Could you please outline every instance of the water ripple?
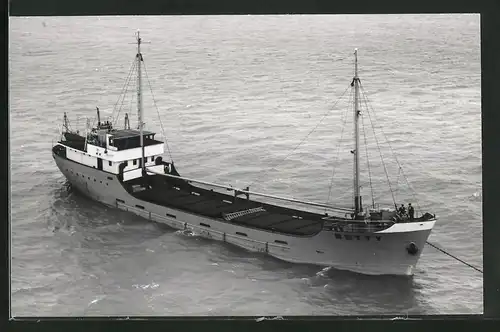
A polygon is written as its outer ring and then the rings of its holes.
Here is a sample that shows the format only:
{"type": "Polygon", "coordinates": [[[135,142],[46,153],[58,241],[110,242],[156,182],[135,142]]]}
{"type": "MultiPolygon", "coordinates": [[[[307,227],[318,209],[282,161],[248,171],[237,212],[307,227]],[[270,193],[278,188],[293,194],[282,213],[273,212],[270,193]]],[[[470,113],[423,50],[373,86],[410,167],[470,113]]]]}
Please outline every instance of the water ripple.
{"type": "MultiPolygon", "coordinates": [[[[352,164],[352,117],[348,114],[343,143],[339,143],[343,113],[349,109],[346,99],[332,110],[335,101],[352,79],[352,49],[359,46],[360,76],[374,113],[370,114],[392,143],[380,147],[393,184],[398,184],[397,200],[413,199],[390,153],[394,150],[415,190],[420,205],[437,213],[440,218],[430,239],[471,262],[481,265],[481,171],[479,15],[436,15],[328,16],[287,15],[281,16],[233,16],[151,17],[11,18],[10,72],[12,192],[12,302],[14,315],[178,315],[437,314],[482,312],[482,280],[473,272],[426,246],[413,278],[369,277],[342,271],[289,263],[155,225],[133,215],[96,204],[72,191],[54,164],[50,152],[50,142],[58,137],[64,111],[70,113],[73,126],[83,131],[86,117],[93,117],[97,105],[105,116],[110,116],[134,55],[131,26],[139,27],[150,42],[143,49],[148,73],[173,155],[182,174],[242,186],[256,179],[252,189],[322,201],[327,198],[333,166],[336,162],[334,197],[343,197],[350,204],[352,164]],[[329,109],[329,116],[294,154],[282,161],[329,109]],[[274,165],[279,170],[264,173],[274,165]]],[[[372,179],[378,196],[391,197],[376,144],[369,145],[372,179]]],[[[161,131],[148,86],[143,97],[148,130],[161,131]]],[[[129,96],[121,111],[136,114],[135,105],[129,96]]],[[[363,112],[368,138],[373,141],[368,114],[363,112]]],[[[367,172],[361,176],[365,189],[369,187],[367,172]]]]}

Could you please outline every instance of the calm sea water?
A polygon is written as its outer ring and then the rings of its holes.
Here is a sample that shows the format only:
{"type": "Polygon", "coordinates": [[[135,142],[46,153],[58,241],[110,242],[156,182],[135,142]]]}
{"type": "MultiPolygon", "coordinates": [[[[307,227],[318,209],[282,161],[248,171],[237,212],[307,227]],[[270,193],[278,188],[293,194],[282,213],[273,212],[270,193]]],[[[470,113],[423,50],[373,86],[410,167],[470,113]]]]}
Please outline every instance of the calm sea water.
{"type": "MultiPolygon", "coordinates": [[[[363,111],[374,194],[379,202],[393,204],[368,115],[372,117],[397,202],[418,202],[419,206],[438,215],[439,220],[429,240],[475,265],[482,266],[480,100],[480,46],[479,15],[382,15],[378,16],[280,16],[11,18],[10,61],[12,220],[12,315],[174,315],[415,314],[482,313],[482,275],[428,246],[424,250],[414,278],[368,276],[305,265],[290,264],[216,242],[185,236],[132,215],[96,204],[72,191],[52,160],[50,148],[61,128],[63,112],[68,112],[73,125],[83,131],[86,117],[94,118],[96,105],[106,117],[112,114],[135,54],[134,33],[139,27],[144,39],[143,54],[158,113],[145,79],[146,128],[161,133],[158,115],[162,120],[175,164],[182,175],[239,186],[252,185],[251,189],[310,200],[350,205],[352,180],[352,119],[348,94],[336,103],[353,78],[353,48],[358,48],[361,81],[372,111],[363,111]],[[327,113],[322,123],[290,157],[281,162],[327,113]],[[416,194],[412,197],[393,155],[398,159],[416,194]]],[[[365,203],[371,203],[369,176],[363,151],[362,180],[365,203]]],[[[123,123],[123,112],[130,113],[133,126],[136,120],[135,101],[129,96],[123,103],[119,123],[123,123]]]]}

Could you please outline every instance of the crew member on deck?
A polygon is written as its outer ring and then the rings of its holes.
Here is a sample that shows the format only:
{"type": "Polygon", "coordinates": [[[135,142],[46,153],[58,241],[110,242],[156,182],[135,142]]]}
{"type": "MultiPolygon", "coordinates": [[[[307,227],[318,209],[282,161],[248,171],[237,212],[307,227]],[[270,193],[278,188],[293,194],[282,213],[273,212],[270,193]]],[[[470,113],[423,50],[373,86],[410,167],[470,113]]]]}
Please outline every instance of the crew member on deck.
{"type": "Polygon", "coordinates": [[[404,217],[406,213],[406,208],[405,210],[404,204],[401,204],[401,207],[399,209],[399,211],[398,211],[401,217],[404,217]]]}
{"type": "Polygon", "coordinates": [[[410,220],[414,220],[414,209],[412,205],[411,204],[410,202],[408,206],[408,211],[410,219],[410,220]]]}

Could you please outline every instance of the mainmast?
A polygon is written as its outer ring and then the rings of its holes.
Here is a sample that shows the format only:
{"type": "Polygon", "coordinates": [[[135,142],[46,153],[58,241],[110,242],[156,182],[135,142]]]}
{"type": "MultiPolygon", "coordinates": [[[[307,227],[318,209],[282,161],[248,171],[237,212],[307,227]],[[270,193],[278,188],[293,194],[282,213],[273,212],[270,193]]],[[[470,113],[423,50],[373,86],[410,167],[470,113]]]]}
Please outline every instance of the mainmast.
{"type": "Polygon", "coordinates": [[[143,170],[145,170],[144,159],[144,154],[143,133],[143,129],[142,94],[142,90],[141,92],[142,86],[141,67],[141,63],[143,60],[142,55],[140,49],[141,42],[140,33],[138,29],[137,34],[137,53],[136,58],[138,63],[137,64],[138,72],[137,70],[138,75],[137,80],[137,104],[139,121],[140,139],[141,153],[142,151],[141,160],[141,166],[143,170]]]}
{"type": "Polygon", "coordinates": [[[361,212],[363,211],[362,206],[362,199],[360,194],[359,175],[359,123],[359,118],[360,114],[359,107],[359,82],[358,71],[357,48],[354,52],[355,62],[355,70],[353,82],[354,87],[355,91],[354,102],[354,137],[355,141],[354,158],[354,202],[355,212],[354,210],[355,217],[361,212]]]}

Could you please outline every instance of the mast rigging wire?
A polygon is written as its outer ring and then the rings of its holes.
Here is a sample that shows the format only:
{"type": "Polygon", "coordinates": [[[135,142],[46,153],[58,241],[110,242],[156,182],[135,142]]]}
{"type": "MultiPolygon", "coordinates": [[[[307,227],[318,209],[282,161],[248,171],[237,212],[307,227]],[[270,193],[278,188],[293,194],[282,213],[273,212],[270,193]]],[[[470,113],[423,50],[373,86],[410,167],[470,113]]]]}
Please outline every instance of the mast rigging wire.
{"type": "MultiPolygon", "coordinates": [[[[136,61],[134,60],[131,65],[129,69],[127,77],[123,85],[118,98],[113,108],[112,114],[107,116],[106,119],[111,119],[111,124],[112,122],[113,126],[117,123],[120,112],[123,105],[126,94],[131,77],[136,65],[136,61]],[[116,116],[116,120],[114,116],[116,110],[117,112],[116,107],[120,101],[121,100],[122,100],[120,108],[117,115],[116,116]]],[[[95,125],[95,122],[98,116],[94,116],[93,118],[92,125],[92,129],[95,125]]]]}
{"type": "MultiPolygon", "coordinates": [[[[393,189],[392,188],[390,180],[387,169],[380,147],[377,136],[376,136],[374,124],[371,117],[368,107],[367,106],[366,112],[368,115],[371,125],[372,129],[379,153],[384,170],[387,179],[393,202],[396,208],[397,208],[393,189]]],[[[366,97],[364,93],[363,89],[360,90],[362,91],[364,97],[365,105],[366,103],[366,97]]],[[[361,88],[361,82],[359,82],[360,86],[361,88]]]]}
{"type": "Polygon", "coordinates": [[[112,120],[113,125],[117,123],[119,118],[120,113],[122,109],[127,93],[131,79],[132,79],[132,75],[136,70],[137,62],[134,60],[124,86],[120,95],[120,97],[114,107],[113,113],[114,114],[115,110],[117,112],[116,117],[113,117],[112,120]],[[119,109],[117,110],[116,109],[116,106],[120,100],[121,99],[122,100],[119,109]]]}
{"type": "MultiPolygon", "coordinates": [[[[338,155],[339,157],[340,147],[342,142],[344,130],[348,115],[347,113],[351,110],[348,106],[345,111],[345,113],[342,113],[343,121],[340,139],[339,143],[337,147],[337,152],[336,161],[333,166],[332,171],[332,173],[330,183],[328,196],[326,204],[329,204],[331,195],[331,190],[333,186],[333,181],[336,168],[338,164],[339,160],[338,155]]],[[[353,91],[351,88],[351,92],[352,92],[349,96],[349,100],[348,105],[351,105],[351,99],[353,95],[353,91]]],[[[343,197],[344,197],[348,195],[344,195],[343,197]]],[[[326,213],[326,209],[325,207],[325,211],[326,213]]]]}
{"type": "Polygon", "coordinates": [[[145,62],[143,60],[144,69],[148,83],[151,92],[154,105],[157,111],[158,116],[162,133],[170,158],[173,164],[173,159],[170,148],[168,142],[167,137],[166,137],[163,125],[159,111],[158,107],[157,106],[152,88],[147,71],[145,62]]]}
{"type": "Polygon", "coordinates": [[[281,160],[277,163],[274,166],[263,173],[258,175],[258,179],[256,179],[248,186],[252,186],[259,179],[261,179],[271,171],[276,169],[279,165],[291,156],[302,144],[317,128],[330,113],[336,105],[349,89],[349,85],[346,89],[333,105],[331,109],[326,112],[315,127],[301,140],[297,146],[281,160]]]}
{"type": "Polygon", "coordinates": [[[364,115],[362,112],[361,121],[362,119],[363,137],[364,135],[365,148],[367,164],[368,171],[369,177],[369,182],[371,191],[372,201],[372,207],[374,208],[375,206],[373,185],[372,184],[371,170],[369,160],[368,150],[367,137],[364,124],[364,115]]]}
{"type": "MultiPolygon", "coordinates": [[[[115,125],[119,118],[119,116],[124,104],[129,86],[132,78],[132,74],[136,71],[137,62],[134,56],[134,60],[131,65],[126,79],[124,85],[123,85],[118,99],[113,107],[113,111],[112,115],[107,117],[108,119],[111,118],[111,122],[115,125]],[[121,106],[117,109],[118,102],[121,106]],[[116,116],[113,115],[117,112],[116,116]]],[[[171,160],[173,163],[173,159],[170,147],[169,146],[159,111],[154,95],[145,62],[143,61],[144,70],[152,96],[154,105],[157,111],[158,116],[164,140],[171,160]]],[[[95,121],[97,117],[95,116],[93,120],[92,128],[95,125],[95,121]]],[[[131,97],[131,103],[133,102],[134,96],[131,97]]],[[[68,124],[69,126],[69,119],[68,124]]]]}
{"type": "MultiPolygon", "coordinates": [[[[399,161],[388,139],[387,140],[387,136],[383,130],[383,128],[379,127],[382,132],[385,138],[394,157],[397,163],[406,182],[408,186],[417,205],[418,210],[422,211],[418,201],[414,190],[410,184],[399,161]]],[[[368,99],[365,94],[364,89],[360,82],[361,91],[365,97],[365,103],[368,109],[368,99]]],[[[370,102],[370,108],[372,109],[374,117],[375,119],[376,115],[375,112],[370,102]]],[[[392,194],[392,190],[391,188],[391,192],[392,194]]]]}

